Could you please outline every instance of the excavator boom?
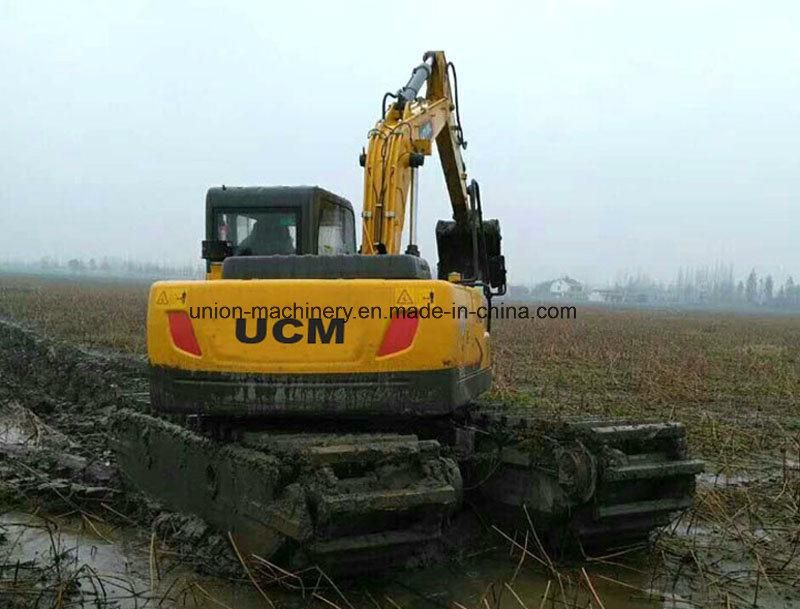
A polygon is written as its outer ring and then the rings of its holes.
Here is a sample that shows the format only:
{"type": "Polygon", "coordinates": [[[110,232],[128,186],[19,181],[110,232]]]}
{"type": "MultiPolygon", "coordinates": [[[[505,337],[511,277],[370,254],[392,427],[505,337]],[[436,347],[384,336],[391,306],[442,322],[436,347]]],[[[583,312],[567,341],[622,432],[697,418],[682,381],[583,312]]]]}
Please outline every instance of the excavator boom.
{"type": "Polygon", "coordinates": [[[442,51],[433,51],[425,54],[423,63],[414,69],[408,83],[394,94],[386,94],[396,100],[387,108],[383,107],[383,116],[370,132],[367,152],[362,158],[364,162],[364,189],[362,254],[399,254],[402,247],[401,241],[406,215],[406,208],[410,194],[409,253],[416,253],[417,187],[417,170],[423,164],[425,156],[431,155],[434,140],[439,154],[455,221],[464,224],[468,221],[469,201],[466,170],[461,151],[465,145],[457,113],[457,102],[452,93],[449,77],[451,67],[442,51]],[[422,98],[419,93],[423,83],[427,86],[426,96],[422,98]]]}

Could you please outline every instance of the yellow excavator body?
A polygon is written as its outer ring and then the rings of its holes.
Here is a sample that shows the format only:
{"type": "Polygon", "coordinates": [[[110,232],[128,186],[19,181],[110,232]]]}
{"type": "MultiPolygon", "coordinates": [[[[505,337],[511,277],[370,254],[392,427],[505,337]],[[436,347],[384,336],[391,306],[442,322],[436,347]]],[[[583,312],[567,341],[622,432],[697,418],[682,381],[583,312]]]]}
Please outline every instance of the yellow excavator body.
{"type": "Polygon", "coordinates": [[[462,371],[488,369],[491,357],[488,334],[482,319],[485,301],[480,291],[444,281],[332,280],[265,280],[239,281],[238,280],[156,282],[150,290],[148,322],[148,352],[150,364],[193,371],[306,374],[311,373],[375,373],[391,371],[418,372],[447,369],[462,371]],[[181,344],[171,328],[170,316],[188,317],[199,348],[199,353],[181,344]],[[391,329],[398,319],[408,327],[395,345],[388,345],[391,329]],[[413,306],[419,307],[414,323],[405,312],[413,306]]]}
{"type": "Polygon", "coordinates": [[[696,475],[704,465],[687,455],[685,430],[678,422],[554,421],[476,400],[491,387],[491,298],[505,293],[506,275],[498,221],[484,220],[478,183],[468,179],[461,151],[467,147],[459,117],[456,71],[440,51],[426,53],[403,88],[385,95],[382,112],[358,160],[364,172],[361,242],[357,250],[355,216],[351,203],[319,187],[223,187],[209,189],[206,199],[205,280],[155,282],[149,294],[147,325],[151,410],[118,412],[114,421],[117,459],[130,482],[175,510],[194,513],[230,535],[245,556],[269,557],[290,567],[322,565],[326,572],[356,573],[421,563],[443,549],[442,539],[466,492],[492,522],[528,528],[533,520],[547,544],[578,539],[581,550],[639,541],[692,503],[696,475]],[[432,269],[420,255],[417,239],[419,170],[436,143],[453,218],[436,223],[437,265],[432,269]]]}
{"type": "Polygon", "coordinates": [[[148,353],[153,375],[153,405],[168,412],[197,412],[199,404],[205,405],[200,411],[231,414],[403,415],[438,415],[465,403],[490,386],[491,349],[485,322],[485,298],[480,290],[440,280],[318,279],[286,280],[218,280],[157,282],[151,287],[148,310],[148,353]]]}

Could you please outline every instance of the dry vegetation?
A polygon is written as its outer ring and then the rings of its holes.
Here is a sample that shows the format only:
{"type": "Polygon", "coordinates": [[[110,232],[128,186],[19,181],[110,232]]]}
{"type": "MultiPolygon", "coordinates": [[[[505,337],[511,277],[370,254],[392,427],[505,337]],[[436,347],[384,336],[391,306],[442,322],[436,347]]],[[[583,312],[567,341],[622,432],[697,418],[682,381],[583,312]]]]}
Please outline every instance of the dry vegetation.
{"type": "Polygon", "coordinates": [[[800,596],[800,382],[800,318],[692,312],[578,310],[578,320],[498,323],[494,336],[497,366],[494,398],[522,403],[542,415],[670,419],[686,423],[691,451],[707,460],[707,471],[698,485],[697,506],[676,524],[672,534],[663,535],[656,546],[659,561],[668,568],[660,574],[659,586],[693,599],[693,606],[788,606],[800,596]]]}
{"type": "Polygon", "coordinates": [[[766,316],[648,311],[612,311],[578,308],[578,320],[499,322],[493,335],[497,361],[495,395],[506,400],[520,401],[545,414],[669,418],[687,423],[695,450],[723,463],[743,451],[780,449],[776,441],[800,429],[800,318],[788,316],[766,316]]]}
{"type": "Polygon", "coordinates": [[[137,281],[107,280],[71,280],[67,278],[44,278],[0,274],[0,316],[31,322],[41,332],[47,336],[72,340],[93,348],[109,348],[143,354],[145,348],[144,328],[149,283],[137,281]]]}
{"type": "MultiPolygon", "coordinates": [[[[497,378],[490,399],[529,406],[532,413],[548,416],[586,416],[682,420],[687,425],[692,452],[708,460],[707,472],[699,484],[697,506],[660,538],[650,559],[661,568],[643,567],[640,575],[657,589],[671,591],[691,602],[684,606],[785,606],[800,593],[800,334],[800,317],[654,311],[612,311],[579,307],[577,321],[497,321],[493,337],[497,378]]],[[[52,280],[0,276],[0,315],[30,321],[47,334],[97,347],[143,352],[146,284],[52,280]]]]}

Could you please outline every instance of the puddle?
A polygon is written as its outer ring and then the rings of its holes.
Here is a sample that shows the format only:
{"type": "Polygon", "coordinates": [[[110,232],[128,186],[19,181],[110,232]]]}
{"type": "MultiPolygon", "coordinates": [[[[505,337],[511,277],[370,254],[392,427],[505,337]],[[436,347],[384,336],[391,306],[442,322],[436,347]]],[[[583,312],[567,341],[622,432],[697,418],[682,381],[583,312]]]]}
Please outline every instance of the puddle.
{"type": "Polygon", "coordinates": [[[671,556],[672,565],[665,570],[668,581],[662,581],[662,585],[696,601],[686,607],[724,606],[728,601],[731,607],[754,607],[774,609],[800,609],[800,598],[796,593],[796,580],[790,571],[781,578],[782,573],[771,570],[771,579],[760,576],[764,572],[764,564],[755,559],[753,553],[754,549],[766,550],[775,541],[773,532],[760,526],[749,527],[742,525],[736,532],[727,524],[709,522],[699,523],[686,519],[675,530],[677,538],[686,544],[679,554],[671,556]],[[742,533],[747,533],[744,544],[738,536],[742,533]]]}
{"type": "Polygon", "coordinates": [[[69,441],[65,435],[42,421],[36,414],[15,402],[9,402],[0,406],[0,445],[34,448],[50,447],[55,448],[65,448],[69,446],[69,441]]]}
{"type": "Polygon", "coordinates": [[[15,425],[3,425],[0,428],[0,444],[13,445],[21,445],[26,444],[30,437],[19,427],[15,425]]]}
{"type": "Polygon", "coordinates": [[[97,531],[93,532],[76,520],[46,519],[22,513],[10,512],[0,516],[0,529],[6,540],[0,547],[0,562],[4,567],[1,579],[7,581],[13,577],[22,578],[36,566],[54,565],[54,556],[60,556],[58,568],[66,575],[78,573],[84,606],[100,607],[139,608],[144,606],[163,607],[225,607],[247,609],[265,606],[265,602],[254,589],[221,579],[204,578],[159,554],[157,566],[150,561],[149,542],[137,531],[120,529],[106,530],[96,524],[97,531]]]}
{"type": "Polygon", "coordinates": [[[741,474],[730,474],[706,472],[701,472],[697,477],[698,483],[709,487],[720,487],[741,486],[751,482],[755,479],[749,475],[741,474]]]}
{"type": "Polygon", "coordinates": [[[790,460],[779,461],[769,457],[761,457],[759,460],[752,459],[748,466],[734,471],[712,471],[710,466],[707,466],[707,470],[697,475],[697,483],[709,488],[737,487],[758,484],[770,483],[781,480],[781,476],[795,476],[798,471],[798,464],[790,460]]]}

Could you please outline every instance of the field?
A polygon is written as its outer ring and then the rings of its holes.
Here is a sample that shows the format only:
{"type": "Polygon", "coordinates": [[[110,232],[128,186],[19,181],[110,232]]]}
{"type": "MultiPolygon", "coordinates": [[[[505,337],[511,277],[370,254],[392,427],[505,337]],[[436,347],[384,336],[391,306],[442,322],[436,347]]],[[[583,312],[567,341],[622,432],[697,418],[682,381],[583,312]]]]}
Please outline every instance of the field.
{"type": "MultiPolygon", "coordinates": [[[[658,585],[638,587],[619,582],[640,596],[659,587],[656,598],[671,599],[675,607],[791,606],[800,589],[800,556],[796,556],[800,533],[800,318],[789,316],[736,315],[698,312],[605,310],[579,306],[577,320],[497,320],[493,333],[496,385],[487,400],[528,407],[532,413],[550,417],[588,416],[677,420],[686,423],[692,452],[708,462],[698,487],[697,506],[657,540],[642,571],[658,574],[658,585]]],[[[98,349],[143,355],[146,284],[0,276],[0,316],[23,321],[44,335],[98,349]]],[[[639,554],[631,565],[623,557],[610,561],[636,571],[642,559],[639,554]]],[[[538,597],[527,606],[538,606],[538,597]]]]}
{"type": "MultiPolygon", "coordinates": [[[[704,457],[723,464],[742,451],[758,451],[778,448],[777,438],[789,438],[800,422],[800,320],[795,316],[723,315],[713,313],[648,311],[616,311],[579,307],[577,320],[504,320],[495,322],[493,344],[495,359],[495,387],[490,399],[522,403],[543,414],[564,415],[587,414],[611,417],[648,417],[681,420],[688,424],[694,449],[704,457]]],[[[116,281],[78,281],[8,276],[0,282],[0,316],[30,322],[44,335],[76,342],[89,347],[144,354],[147,284],[116,281]]]]}

